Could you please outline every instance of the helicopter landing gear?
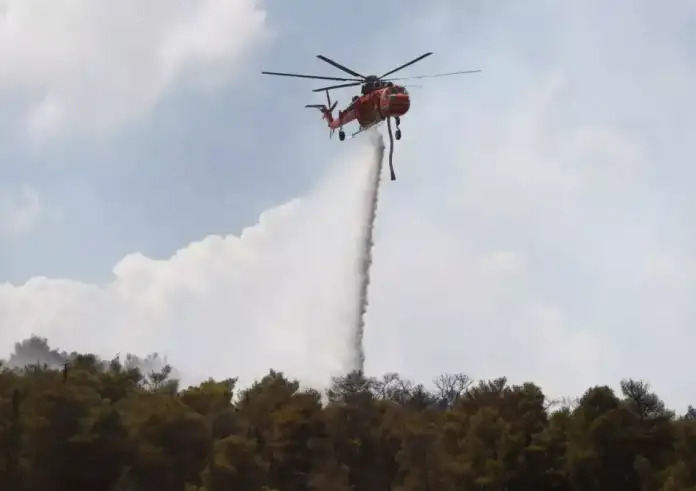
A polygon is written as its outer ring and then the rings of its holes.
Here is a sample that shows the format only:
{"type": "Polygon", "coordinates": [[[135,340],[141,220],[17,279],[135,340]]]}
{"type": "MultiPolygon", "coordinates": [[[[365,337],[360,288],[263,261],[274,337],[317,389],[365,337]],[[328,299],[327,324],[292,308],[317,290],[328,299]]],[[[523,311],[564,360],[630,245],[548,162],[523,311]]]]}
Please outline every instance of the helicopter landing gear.
{"type": "Polygon", "coordinates": [[[400,118],[397,116],[395,119],[396,128],[395,135],[394,135],[396,140],[400,140],[402,135],[399,127],[400,123],[400,118]]]}
{"type": "Polygon", "coordinates": [[[344,141],[346,136],[344,131],[342,130],[340,130],[338,134],[339,138],[340,141],[344,141]]]}

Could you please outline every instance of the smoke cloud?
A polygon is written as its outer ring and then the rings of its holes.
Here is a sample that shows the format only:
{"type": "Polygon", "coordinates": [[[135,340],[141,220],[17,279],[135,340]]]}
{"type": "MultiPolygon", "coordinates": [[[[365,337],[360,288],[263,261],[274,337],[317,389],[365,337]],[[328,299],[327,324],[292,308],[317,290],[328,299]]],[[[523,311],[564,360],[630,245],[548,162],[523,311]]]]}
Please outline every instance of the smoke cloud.
{"type": "Polygon", "coordinates": [[[327,173],[308,194],[262,213],[257,223],[236,235],[210,235],[179,250],[167,258],[155,259],[136,253],[127,255],[113,267],[113,279],[101,285],[72,280],[35,277],[22,285],[0,284],[0,359],[13,351],[14,343],[33,334],[47,339],[52,347],[85,353],[89,351],[107,360],[119,353],[161,353],[182,375],[182,384],[195,383],[208,377],[238,377],[243,385],[265,374],[271,367],[320,390],[329,384],[332,377],[354,369],[356,312],[364,277],[365,226],[370,193],[365,191],[374,187],[378,146],[365,137],[343,148],[351,152],[341,159],[327,163],[327,173]]]}

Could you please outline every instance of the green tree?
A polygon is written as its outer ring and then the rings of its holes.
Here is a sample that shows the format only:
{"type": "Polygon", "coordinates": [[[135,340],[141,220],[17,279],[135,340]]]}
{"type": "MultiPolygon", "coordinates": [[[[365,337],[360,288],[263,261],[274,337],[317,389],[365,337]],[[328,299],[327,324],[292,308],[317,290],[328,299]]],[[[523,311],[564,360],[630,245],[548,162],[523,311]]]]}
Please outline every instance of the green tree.
{"type": "Polygon", "coordinates": [[[620,396],[609,387],[591,387],[575,403],[558,406],[548,400],[540,387],[532,383],[511,386],[505,378],[475,382],[462,373],[438,376],[430,390],[392,373],[374,379],[357,370],[335,378],[325,395],[305,387],[273,370],[247,388],[239,391],[236,378],[206,381],[180,391],[176,370],[158,355],[117,357],[107,361],[88,353],[67,353],[51,347],[45,339],[34,337],[16,344],[11,363],[0,363],[0,491],[143,491],[153,489],[164,491],[459,491],[551,491],[620,489],[624,491],[696,491],[696,411],[691,407],[678,419],[646,382],[628,379],[619,382],[620,396]]]}

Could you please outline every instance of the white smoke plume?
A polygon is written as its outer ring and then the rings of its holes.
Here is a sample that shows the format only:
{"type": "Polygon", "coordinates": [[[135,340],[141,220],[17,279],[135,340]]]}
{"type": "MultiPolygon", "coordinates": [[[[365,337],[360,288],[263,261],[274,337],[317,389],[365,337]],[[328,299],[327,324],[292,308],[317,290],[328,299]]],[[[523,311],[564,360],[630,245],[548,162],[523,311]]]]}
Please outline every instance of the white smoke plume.
{"type": "Polygon", "coordinates": [[[195,383],[208,377],[239,377],[242,386],[274,369],[317,389],[325,388],[334,376],[353,370],[356,311],[363,274],[360,265],[363,258],[366,192],[375,180],[375,143],[362,138],[346,149],[351,152],[337,162],[330,163],[327,175],[305,196],[262,213],[258,222],[236,235],[212,235],[184,247],[168,258],[156,259],[137,253],[127,255],[113,267],[113,279],[101,285],[72,280],[35,277],[22,285],[0,284],[0,359],[12,352],[15,342],[35,335],[49,339],[50,346],[62,350],[93,353],[107,360],[118,353],[161,353],[181,374],[182,384],[195,383]]]}
{"type": "Polygon", "coordinates": [[[356,370],[364,371],[365,357],[363,342],[365,323],[365,315],[369,302],[368,292],[370,281],[370,269],[372,262],[373,235],[376,219],[385,147],[382,135],[377,133],[372,133],[372,142],[376,149],[375,157],[364,193],[364,224],[361,233],[361,251],[359,259],[359,293],[357,299],[357,315],[354,336],[354,358],[352,368],[356,370]]]}

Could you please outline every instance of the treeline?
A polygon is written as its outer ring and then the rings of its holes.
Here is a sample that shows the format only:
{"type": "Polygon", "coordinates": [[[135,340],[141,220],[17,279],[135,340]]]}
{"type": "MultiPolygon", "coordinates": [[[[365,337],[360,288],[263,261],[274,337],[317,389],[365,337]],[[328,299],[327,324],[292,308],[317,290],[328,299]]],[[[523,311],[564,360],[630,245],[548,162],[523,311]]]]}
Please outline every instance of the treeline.
{"type": "Polygon", "coordinates": [[[439,376],[432,392],[392,374],[374,379],[355,372],[336,379],[326,393],[300,389],[299,384],[273,371],[247,389],[237,389],[235,379],[208,381],[181,391],[169,365],[142,368],[142,360],[132,357],[103,361],[92,355],[58,353],[49,361],[22,367],[19,362],[49,349],[45,340],[34,339],[18,345],[14,356],[0,371],[0,489],[6,491],[459,491],[477,490],[514,491],[574,490],[581,491],[696,491],[696,411],[691,407],[685,415],[675,416],[643,381],[623,380],[620,395],[608,387],[591,387],[573,404],[554,404],[535,384],[511,385],[504,379],[476,382],[459,373],[439,376]]]}

